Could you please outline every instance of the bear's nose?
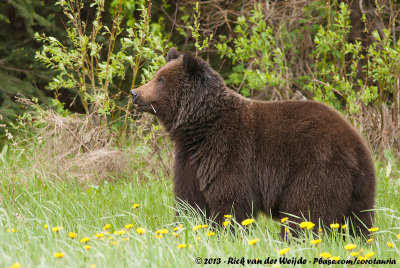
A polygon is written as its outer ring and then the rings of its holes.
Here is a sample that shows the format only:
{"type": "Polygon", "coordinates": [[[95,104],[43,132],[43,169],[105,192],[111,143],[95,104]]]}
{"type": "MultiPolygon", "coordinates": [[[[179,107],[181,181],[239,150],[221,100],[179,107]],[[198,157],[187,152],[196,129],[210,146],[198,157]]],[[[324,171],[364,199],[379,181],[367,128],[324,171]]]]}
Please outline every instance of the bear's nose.
{"type": "Polygon", "coordinates": [[[132,96],[133,99],[135,100],[139,95],[139,93],[134,89],[133,88],[130,92],[132,96]]]}

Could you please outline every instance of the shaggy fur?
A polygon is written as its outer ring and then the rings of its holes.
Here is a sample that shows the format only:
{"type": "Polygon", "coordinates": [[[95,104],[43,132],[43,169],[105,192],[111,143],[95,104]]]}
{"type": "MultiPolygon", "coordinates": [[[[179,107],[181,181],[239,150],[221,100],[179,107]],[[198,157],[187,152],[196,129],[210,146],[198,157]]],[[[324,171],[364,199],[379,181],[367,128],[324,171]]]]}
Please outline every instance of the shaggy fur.
{"type": "MultiPolygon", "coordinates": [[[[174,189],[177,198],[187,201],[190,205],[206,210],[208,214],[222,220],[223,215],[233,213],[239,222],[260,210],[277,218],[285,217],[287,213],[306,218],[315,223],[343,223],[350,218],[357,231],[365,232],[366,227],[371,227],[374,217],[374,212],[365,210],[373,209],[375,192],[375,174],[373,161],[367,146],[358,132],[337,112],[325,105],[312,101],[263,102],[247,99],[227,88],[223,80],[207,63],[188,54],[180,55],[175,49],[171,49],[167,57],[168,63],[157,72],[153,80],[139,88],[132,90],[138,109],[155,114],[166,128],[175,144],[174,189]]],[[[299,222],[303,220],[291,218],[292,221],[299,222]]]]}

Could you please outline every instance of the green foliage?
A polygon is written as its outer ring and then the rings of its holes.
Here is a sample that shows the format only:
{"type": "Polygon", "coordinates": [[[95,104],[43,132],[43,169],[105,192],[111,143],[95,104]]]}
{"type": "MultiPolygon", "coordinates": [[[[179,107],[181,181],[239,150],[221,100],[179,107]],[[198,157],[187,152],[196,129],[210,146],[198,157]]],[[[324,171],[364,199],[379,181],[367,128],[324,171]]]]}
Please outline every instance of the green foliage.
{"type": "Polygon", "coordinates": [[[247,20],[244,16],[238,17],[234,31],[237,36],[236,38],[229,38],[221,37],[223,42],[219,43],[215,46],[223,58],[225,56],[238,64],[229,75],[227,82],[239,87],[240,92],[245,96],[249,96],[251,90],[262,90],[268,87],[276,87],[280,88],[284,86],[285,82],[285,78],[284,73],[286,69],[284,61],[284,55],[280,48],[275,44],[273,28],[266,26],[266,22],[261,8],[261,4],[257,4],[251,12],[251,16],[247,20]],[[233,41],[233,48],[227,45],[233,41]]]}
{"type": "Polygon", "coordinates": [[[50,89],[55,90],[57,95],[58,90],[65,88],[76,88],[79,92],[79,97],[85,109],[86,114],[97,113],[103,117],[103,123],[107,123],[123,113],[125,120],[122,129],[126,129],[127,119],[130,102],[120,105],[120,98],[126,98],[127,93],[119,86],[113,89],[115,85],[127,84],[127,91],[138,84],[137,77],[140,73],[142,83],[147,81],[161,65],[166,64],[163,56],[166,45],[166,40],[159,31],[151,31],[150,26],[150,11],[142,6],[140,20],[133,23],[133,27],[124,30],[121,26],[121,14],[116,12],[111,29],[102,23],[102,15],[104,11],[104,0],[97,0],[90,5],[96,8],[96,14],[94,20],[88,23],[81,19],[80,14],[83,5],[76,6],[74,1],[57,1],[62,8],[65,15],[68,19],[67,33],[69,42],[62,43],[54,37],[49,37],[44,34],[35,34],[35,38],[44,44],[42,50],[36,53],[36,59],[45,64],[49,68],[54,70],[57,74],[49,85],[50,89]],[[127,77],[132,78],[126,83],[127,77]]]}
{"type": "MultiPolygon", "coordinates": [[[[24,20],[25,26],[27,30],[27,32],[31,34],[34,32],[33,27],[36,25],[40,25],[47,28],[50,28],[51,24],[51,23],[48,19],[36,12],[37,9],[43,7],[43,2],[39,0],[30,1],[24,0],[13,0],[9,1],[10,5],[14,7],[16,11],[24,20]]],[[[9,21],[7,17],[3,19],[9,23],[9,21]]]]}
{"type": "Polygon", "coordinates": [[[196,51],[196,56],[199,50],[200,51],[201,51],[209,46],[208,43],[213,38],[213,34],[209,35],[208,37],[204,38],[202,43],[200,45],[201,34],[199,33],[200,25],[199,19],[200,19],[201,12],[199,7],[199,3],[197,0],[196,3],[193,9],[194,11],[193,17],[194,19],[193,26],[190,25],[189,28],[191,30],[192,38],[194,38],[195,42],[194,47],[195,45],[196,51]]]}
{"type": "Polygon", "coordinates": [[[384,35],[382,39],[376,30],[373,35],[375,42],[370,45],[367,50],[368,68],[369,74],[377,85],[380,95],[379,102],[387,102],[381,94],[388,93],[392,93],[397,99],[399,92],[399,85],[398,83],[400,75],[400,64],[398,64],[400,60],[400,39],[394,44],[392,35],[390,29],[384,29],[384,35]]]}
{"type": "Polygon", "coordinates": [[[135,23],[137,23],[137,22],[136,18],[132,15],[136,12],[141,10],[146,4],[146,0],[115,0],[111,1],[109,12],[113,16],[121,12],[123,16],[126,20],[126,25],[133,28],[135,27],[135,23]]]}
{"type": "Polygon", "coordinates": [[[43,1],[39,0],[30,1],[22,0],[16,0],[12,1],[1,1],[0,6],[0,78],[2,82],[0,86],[0,113],[5,121],[14,120],[17,116],[25,111],[25,107],[15,101],[17,96],[24,96],[30,98],[36,96],[43,105],[51,105],[51,100],[43,89],[43,81],[49,79],[52,74],[51,72],[44,72],[43,67],[34,62],[34,51],[37,46],[32,39],[34,30],[45,30],[55,34],[61,33],[58,28],[54,14],[58,9],[52,5],[45,5],[43,1]]]}
{"type": "Polygon", "coordinates": [[[179,18],[183,21],[183,25],[177,25],[176,29],[178,33],[186,39],[189,39],[189,35],[194,41],[193,45],[195,50],[195,55],[197,56],[199,52],[209,47],[209,42],[211,42],[213,38],[213,34],[212,33],[206,37],[202,35],[200,31],[201,27],[200,23],[201,13],[200,6],[198,0],[193,7],[193,11],[187,10],[186,6],[179,6],[179,11],[184,14],[179,18]]]}
{"type": "MultiPolygon", "coordinates": [[[[316,61],[314,77],[308,87],[314,94],[315,99],[329,104],[340,110],[342,109],[342,100],[346,104],[344,107],[347,114],[355,114],[359,113],[362,106],[366,106],[376,101],[379,95],[383,95],[385,91],[388,92],[394,92],[396,80],[399,74],[399,68],[397,63],[399,59],[400,51],[399,43],[393,45],[390,30],[385,30],[385,36],[382,40],[377,32],[373,33],[374,41],[368,46],[366,55],[363,53],[360,40],[353,43],[347,41],[348,35],[351,27],[349,23],[350,11],[347,4],[341,1],[339,12],[334,16],[332,25],[325,26],[321,26],[314,39],[316,46],[313,54],[316,61]],[[358,65],[365,59],[367,60],[367,65],[362,67],[363,80],[356,77],[359,71],[358,65]],[[371,85],[370,80],[374,81],[371,85]]],[[[386,101],[380,98],[378,105],[386,101]]]]}

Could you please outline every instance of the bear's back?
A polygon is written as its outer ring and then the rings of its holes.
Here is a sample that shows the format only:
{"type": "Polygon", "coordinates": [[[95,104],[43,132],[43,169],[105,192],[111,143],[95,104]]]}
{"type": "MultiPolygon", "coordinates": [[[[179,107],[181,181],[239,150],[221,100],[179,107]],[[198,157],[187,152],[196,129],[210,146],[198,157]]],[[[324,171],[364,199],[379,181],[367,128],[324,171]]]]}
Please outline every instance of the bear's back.
{"type": "Polygon", "coordinates": [[[290,146],[294,149],[297,148],[301,151],[307,151],[307,147],[323,146],[325,150],[334,149],[341,151],[345,151],[351,148],[362,147],[366,146],[361,136],[355,128],[338,112],[324,104],[313,101],[284,101],[280,102],[254,102],[251,109],[254,117],[256,127],[255,132],[266,138],[275,139],[276,146],[290,146]]]}

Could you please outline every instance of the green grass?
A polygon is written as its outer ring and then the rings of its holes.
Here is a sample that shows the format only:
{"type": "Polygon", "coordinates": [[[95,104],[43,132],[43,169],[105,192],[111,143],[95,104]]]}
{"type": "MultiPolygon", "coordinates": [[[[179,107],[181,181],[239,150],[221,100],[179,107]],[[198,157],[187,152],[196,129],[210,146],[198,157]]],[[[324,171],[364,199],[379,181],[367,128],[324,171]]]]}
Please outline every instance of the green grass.
{"type": "MultiPolygon", "coordinates": [[[[8,153],[1,155],[0,163],[0,267],[9,267],[16,262],[21,263],[21,267],[89,267],[94,264],[98,267],[189,267],[201,266],[195,263],[195,258],[211,258],[212,262],[220,260],[221,264],[208,266],[231,267],[227,262],[232,258],[249,260],[256,259],[262,260],[280,258],[279,249],[290,248],[285,256],[303,258],[311,262],[298,267],[321,266],[312,262],[322,252],[327,252],[342,259],[353,259],[343,245],[350,243],[358,245],[353,251],[361,252],[361,257],[370,252],[376,253],[371,259],[384,260],[391,258],[400,263],[400,240],[396,237],[400,230],[400,202],[399,165],[392,159],[377,165],[379,179],[377,201],[377,216],[376,225],[380,230],[373,235],[374,240],[371,244],[351,238],[344,240],[334,234],[321,233],[322,242],[316,246],[310,244],[311,234],[307,233],[301,240],[285,242],[280,239],[279,232],[280,224],[262,215],[248,228],[232,221],[234,232],[228,231],[222,227],[215,228],[197,215],[189,212],[180,217],[176,216],[176,206],[173,195],[171,178],[144,179],[128,176],[97,185],[81,184],[72,179],[62,181],[53,174],[48,174],[35,168],[27,161],[8,153]],[[122,230],[126,224],[134,224],[124,235],[114,235],[114,231],[122,230]],[[160,238],[155,238],[155,231],[162,228],[169,229],[168,233],[160,238]],[[79,242],[82,237],[89,237],[90,251],[84,248],[85,243],[79,242]],[[208,224],[206,228],[193,231],[193,227],[199,224],[208,224]],[[177,232],[177,237],[172,234],[174,228],[180,224],[184,227],[177,232]],[[102,227],[111,223],[110,234],[106,234],[102,227]],[[136,232],[137,227],[146,228],[146,233],[141,235],[136,232]],[[74,240],[68,237],[68,232],[74,232],[79,235],[74,240]],[[95,233],[104,233],[105,240],[95,238],[95,233]],[[255,238],[261,239],[254,245],[249,245],[248,241],[255,238]],[[57,251],[66,255],[62,258],[53,257],[57,251]],[[56,226],[63,227],[59,232],[51,231],[56,226]],[[186,248],[178,249],[178,244],[187,244],[186,248]],[[137,203],[141,205],[136,210],[131,206],[137,203]],[[394,248],[387,246],[386,242],[393,242],[394,248]],[[215,232],[214,236],[208,236],[209,231],[215,232]]],[[[257,266],[265,267],[270,265],[264,264],[257,266]]],[[[179,210],[190,210],[184,207],[179,210]]]]}

